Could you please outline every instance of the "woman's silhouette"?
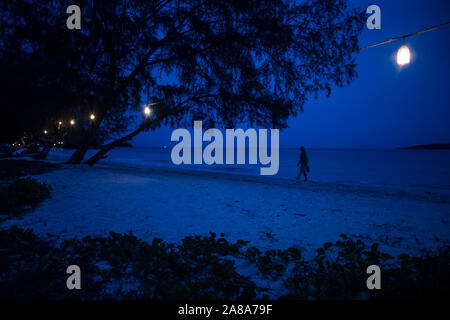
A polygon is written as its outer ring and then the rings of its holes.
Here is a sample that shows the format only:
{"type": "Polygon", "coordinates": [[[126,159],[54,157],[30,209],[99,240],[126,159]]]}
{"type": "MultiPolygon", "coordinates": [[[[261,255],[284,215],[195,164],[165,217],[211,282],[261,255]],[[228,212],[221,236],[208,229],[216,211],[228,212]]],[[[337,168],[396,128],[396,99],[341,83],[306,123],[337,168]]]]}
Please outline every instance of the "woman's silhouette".
{"type": "Polygon", "coordinates": [[[307,177],[306,172],[309,172],[308,162],[308,158],[306,154],[305,148],[303,146],[299,149],[301,150],[299,162],[297,164],[298,167],[300,164],[300,170],[298,175],[296,178],[298,181],[303,173],[305,180],[303,181],[307,181],[307,177]]]}

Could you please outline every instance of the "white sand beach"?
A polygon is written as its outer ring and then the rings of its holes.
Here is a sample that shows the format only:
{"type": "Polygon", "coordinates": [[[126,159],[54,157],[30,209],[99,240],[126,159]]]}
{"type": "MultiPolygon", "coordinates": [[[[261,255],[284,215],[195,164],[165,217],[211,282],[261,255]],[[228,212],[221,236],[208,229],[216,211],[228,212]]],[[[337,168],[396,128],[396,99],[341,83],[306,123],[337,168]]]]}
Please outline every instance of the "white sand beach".
{"type": "Polygon", "coordinates": [[[176,242],[190,234],[224,233],[228,240],[246,240],[261,249],[284,248],[295,246],[302,249],[305,257],[312,255],[316,249],[324,243],[336,241],[342,233],[367,242],[378,242],[381,248],[395,255],[401,253],[417,253],[424,249],[433,249],[450,240],[450,198],[446,190],[425,191],[421,189],[387,186],[368,186],[311,181],[307,183],[285,178],[267,178],[256,176],[184,170],[180,168],[144,166],[106,162],[94,167],[62,165],[61,169],[35,176],[38,181],[47,182],[53,187],[52,198],[47,200],[38,208],[22,217],[1,222],[0,228],[7,228],[12,225],[34,229],[39,235],[52,234],[58,239],[68,239],[90,235],[104,235],[112,231],[121,233],[131,231],[140,238],[150,241],[157,236],[169,242],[176,242]]]}

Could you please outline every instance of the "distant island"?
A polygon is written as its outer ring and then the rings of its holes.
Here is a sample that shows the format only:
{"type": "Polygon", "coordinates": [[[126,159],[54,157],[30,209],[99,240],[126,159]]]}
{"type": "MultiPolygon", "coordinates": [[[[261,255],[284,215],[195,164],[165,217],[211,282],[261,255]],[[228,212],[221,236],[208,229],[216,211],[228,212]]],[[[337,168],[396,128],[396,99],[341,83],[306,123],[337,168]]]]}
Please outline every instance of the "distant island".
{"type": "Polygon", "coordinates": [[[446,144],[432,144],[420,145],[405,147],[398,147],[395,149],[402,150],[421,149],[432,150],[439,150],[450,149],[450,143],[446,144]]]}

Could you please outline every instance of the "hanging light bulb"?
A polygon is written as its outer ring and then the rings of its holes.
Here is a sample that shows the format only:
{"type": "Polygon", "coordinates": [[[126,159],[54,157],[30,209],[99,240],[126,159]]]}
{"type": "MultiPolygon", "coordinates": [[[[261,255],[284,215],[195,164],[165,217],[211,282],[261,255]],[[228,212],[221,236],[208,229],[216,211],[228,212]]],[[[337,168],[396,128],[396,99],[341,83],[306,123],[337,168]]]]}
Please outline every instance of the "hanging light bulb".
{"type": "Polygon", "coordinates": [[[149,117],[151,113],[151,108],[150,110],[149,106],[145,106],[144,111],[145,116],[148,117],[149,117]]]}
{"type": "Polygon", "coordinates": [[[397,53],[397,64],[401,66],[405,65],[410,63],[411,58],[411,54],[409,49],[407,45],[403,42],[402,46],[399,49],[397,53]]]}

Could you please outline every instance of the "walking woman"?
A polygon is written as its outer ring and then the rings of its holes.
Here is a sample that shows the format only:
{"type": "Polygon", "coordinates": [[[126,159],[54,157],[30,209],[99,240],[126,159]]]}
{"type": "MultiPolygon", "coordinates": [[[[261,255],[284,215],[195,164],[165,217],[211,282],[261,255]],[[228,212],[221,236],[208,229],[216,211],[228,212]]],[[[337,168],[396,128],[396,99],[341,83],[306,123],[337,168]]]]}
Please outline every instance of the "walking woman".
{"type": "Polygon", "coordinates": [[[303,146],[299,149],[301,150],[299,162],[298,161],[297,166],[300,166],[300,170],[298,175],[295,180],[299,180],[301,177],[303,173],[304,176],[304,181],[307,181],[307,177],[306,172],[309,172],[308,159],[306,152],[304,147],[303,146]]]}

